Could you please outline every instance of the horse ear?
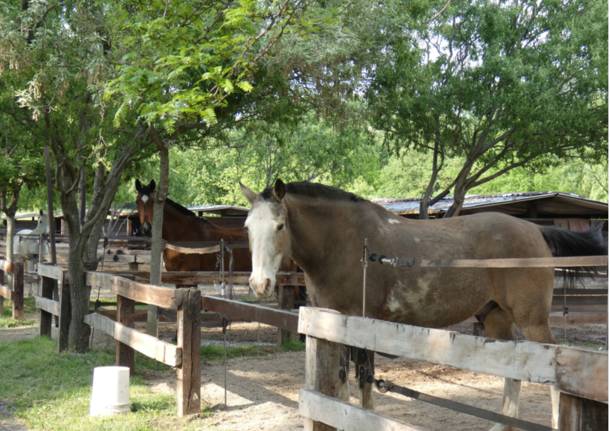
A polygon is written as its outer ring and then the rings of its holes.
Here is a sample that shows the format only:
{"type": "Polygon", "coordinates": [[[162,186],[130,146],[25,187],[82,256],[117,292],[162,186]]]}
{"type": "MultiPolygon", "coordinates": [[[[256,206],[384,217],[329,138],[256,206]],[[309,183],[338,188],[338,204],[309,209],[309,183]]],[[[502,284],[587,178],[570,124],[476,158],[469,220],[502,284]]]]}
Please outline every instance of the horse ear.
{"type": "Polygon", "coordinates": [[[240,188],[242,193],[250,203],[252,205],[257,198],[257,193],[256,193],[239,181],[240,188]]]}
{"type": "Polygon", "coordinates": [[[153,179],[149,182],[148,187],[148,188],[151,193],[155,190],[156,184],[155,180],[153,179]]]}
{"type": "Polygon", "coordinates": [[[282,180],[278,178],[275,182],[273,189],[273,193],[276,198],[277,199],[281,201],[283,198],[286,192],[286,188],[285,184],[282,180]]]}
{"type": "Polygon", "coordinates": [[[136,179],[135,183],[135,187],[138,192],[141,192],[142,190],[142,185],[139,179],[136,179]]]}

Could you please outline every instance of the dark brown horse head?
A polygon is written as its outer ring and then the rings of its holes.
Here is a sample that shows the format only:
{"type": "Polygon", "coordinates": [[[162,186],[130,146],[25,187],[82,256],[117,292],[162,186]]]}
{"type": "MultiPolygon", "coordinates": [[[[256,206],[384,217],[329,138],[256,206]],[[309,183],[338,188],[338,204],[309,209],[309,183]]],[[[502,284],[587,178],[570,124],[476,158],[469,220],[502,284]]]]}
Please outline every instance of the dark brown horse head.
{"type": "Polygon", "coordinates": [[[144,186],[139,179],[136,179],[135,184],[137,195],[136,202],[141,229],[141,233],[146,236],[150,236],[151,232],[153,216],[153,197],[156,184],[154,180],[151,180],[148,185],[144,186]]]}

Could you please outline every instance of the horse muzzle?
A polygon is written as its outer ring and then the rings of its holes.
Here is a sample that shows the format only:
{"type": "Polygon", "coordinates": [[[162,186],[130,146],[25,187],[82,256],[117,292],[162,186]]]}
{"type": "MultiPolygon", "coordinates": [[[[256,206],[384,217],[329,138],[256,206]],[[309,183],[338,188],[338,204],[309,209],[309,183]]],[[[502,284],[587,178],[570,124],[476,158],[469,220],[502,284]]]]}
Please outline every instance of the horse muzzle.
{"type": "Polygon", "coordinates": [[[257,297],[262,297],[271,296],[272,292],[274,292],[275,280],[270,279],[272,278],[264,277],[260,278],[251,276],[249,280],[249,284],[251,288],[254,292],[257,297]]]}

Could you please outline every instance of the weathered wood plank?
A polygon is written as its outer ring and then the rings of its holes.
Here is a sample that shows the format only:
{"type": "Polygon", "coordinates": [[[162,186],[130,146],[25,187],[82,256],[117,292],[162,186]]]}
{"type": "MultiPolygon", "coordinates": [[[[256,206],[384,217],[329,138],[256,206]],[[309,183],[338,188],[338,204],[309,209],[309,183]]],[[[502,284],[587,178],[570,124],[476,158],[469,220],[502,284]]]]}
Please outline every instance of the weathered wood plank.
{"type": "Polygon", "coordinates": [[[15,319],[24,319],[24,262],[14,262],[13,266],[12,283],[12,293],[11,297],[13,305],[12,308],[12,317],[15,319]]]}
{"type": "Polygon", "coordinates": [[[34,296],[35,300],[36,308],[43,310],[48,313],[55,316],[59,316],[60,312],[60,306],[59,302],[54,300],[42,297],[34,296]]]}
{"type": "Polygon", "coordinates": [[[562,392],[560,395],[559,424],[560,431],[595,431],[608,429],[608,405],[603,403],[576,397],[562,392]]]}
{"type": "Polygon", "coordinates": [[[207,311],[214,311],[222,314],[226,316],[231,320],[259,322],[280,328],[288,331],[297,332],[299,317],[297,313],[272,308],[255,304],[250,304],[234,300],[211,296],[205,296],[202,298],[203,308],[207,311]]]}
{"type": "Polygon", "coordinates": [[[577,256],[573,257],[532,258],[509,258],[487,259],[475,259],[433,260],[422,259],[419,261],[415,259],[415,267],[429,267],[474,268],[534,268],[599,267],[608,266],[608,256],[577,256]]]}
{"type": "Polygon", "coordinates": [[[69,345],[69,327],[71,318],[70,297],[70,286],[68,282],[67,277],[63,277],[63,280],[57,282],[58,290],[58,302],[59,306],[58,321],[59,332],[58,341],[58,351],[62,352],[67,350],[69,345]]]}
{"type": "Polygon", "coordinates": [[[182,362],[182,349],[172,344],[160,340],[147,334],[143,333],[96,313],[93,313],[85,316],[85,322],[94,329],[99,330],[111,336],[115,339],[131,347],[141,353],[149,357],[172,367],[179,367],[182,362]]]}
{"type": "MultiPolygon", "coordinates": [[[[278,302],[281,309],[286,310],[293,310],[295,307],[295,297],[297,286],[289,286],[280,286],[278,289],[278,302]]],[[[297,336],[296,332],[288,331],[284,329],[280,329],[278,333],[278,343],[281,345],[297,336]]]]}
{"type": "Polygon", "coordinates": [[[301,415],[318,422],[322,422],[335,428],[353,431],[368,431],[373,430],[396,431],[418,431],[420,429],[377,414],[373,412],[335,399],[312,390],[302,389],[299,395],[299,411],[301,415]]]}
{"type": "Polygon", "coordinates": [[[94,272],[87,272],[87,282],[91,287],[96,289],[100,287],[102,288],[109,289],[115,294],[131,299],[135,301],[165,308],[176,309],[181,300],[183,293],[179,290],[171,288],[136,282],[125,278],[106,273],[94,272]]]}
{"type": "MultiPolygon", "coordinates": [[[[347,377],[349,358],[349,351],[347,347],[342,345],[311,337],[307,337],[306,342],[305,389],[317,392],[326,396],[336,398],[343,401],[349,401],[349,388],[347,382],[347,377]]],[[[304,419],[305,431],[329,431],[337,429],[327,422],[318,420],[314,417],[304,419]]]]}
{"type": "Polygon", "coordinates": [[[445,330],[425,328],[373,319],[342,315],[332,310],[301,307],[299,315],[299,333],[329,341],[394,355],[431,362],[503,377],[546,384],[556,384],[562,390],[607,403],[607,380],[600,377],[607,374],[607,354],[581,349],[562,347],[524,341],[502,341],[462,334],[445,330]]]}
{"type": "MultiPolygon", "coordinates": [[[[119,296],[117,298],[117,309],[116,314],[117,318],[117,322],[129,327],[133,327],[133,315],[135,307],[135,302],[131,299],[119,296]]],[[[117,340],[115,343],[115,361],[116,365],[129,367],[132,374],[134,369],[134,350],[129,346],[117,340]]]]}
{"type": "MultiPolygon", "coordinates": [[[[53,315],[59,315],[59,304],[56,312],[44,310],[46,309],[39,307],[40,311],[40,335],[42,336],[51,337],[51,332],[53,315]]],[[[52,300],[53,291],[56,283],[56,281],[51,278],[44,276],[40,276],[40,294],[42,298],[49,301],[56,302],[52,300]]]]}
{"type": "Polygon", "coordinates": [[[62,267],[54,265],[44,264],[38,264],[38,276],[50,278],[58,281],[59,282],[63,282],[64,274],[68,271],[65,271],[62,267]]]}
{"type": "Polygon", "coordinates": [[[166,250],[171,250],[183,254],[214,254],[220,252],[220,246],[218,244],[206,247],[188,247],[180,246],[169,243],[166,242],[164,245],[166,250]]]}
{"type": "Polygon", "coordinates": [[[202,303],[200,291],[194,287],[190,289],[182,289],[185,294],[184,300],[177,311],[177,339],[178,347],[182,349],[182,362],[181,367],[177,369],[177,410],[178,416],[201,413],[201,371],[200,346],[201,342],[200,315],[202,303]]]}

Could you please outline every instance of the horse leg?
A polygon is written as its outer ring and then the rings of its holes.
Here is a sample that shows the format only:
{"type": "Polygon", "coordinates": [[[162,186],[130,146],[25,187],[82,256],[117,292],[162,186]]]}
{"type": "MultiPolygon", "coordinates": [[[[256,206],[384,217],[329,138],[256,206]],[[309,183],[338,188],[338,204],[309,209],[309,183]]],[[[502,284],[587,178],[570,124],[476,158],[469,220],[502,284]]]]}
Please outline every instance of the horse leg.
{"type": "MultiPolygon", "coordinates": [[[[505,340],[509,340],[514,338],[513,325],[512,319],[507,312],[498,307],[490,311],[486,316],[484,320],[484,329],[486,337],[505,340]]],[[[508,378],[505,377],[502,410],[502,414],[513,417],[518,417],[518,412],[520,391],[521,385],[521,381],[508,378]]],[[[492,431],[511,430],[513,427],[498,423],[492,427],[492,431]]]]}

